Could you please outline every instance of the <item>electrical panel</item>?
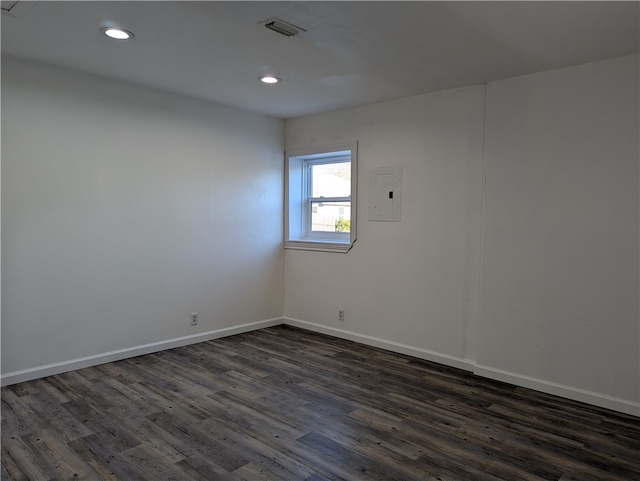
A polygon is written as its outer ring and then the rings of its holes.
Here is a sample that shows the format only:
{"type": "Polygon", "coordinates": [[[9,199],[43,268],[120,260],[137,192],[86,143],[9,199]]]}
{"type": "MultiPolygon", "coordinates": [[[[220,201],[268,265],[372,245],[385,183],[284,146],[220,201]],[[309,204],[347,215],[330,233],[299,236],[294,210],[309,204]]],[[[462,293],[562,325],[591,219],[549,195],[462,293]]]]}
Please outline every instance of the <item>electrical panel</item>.
{"type": "Polygon", "coordinates": [[[396,167],[394,168],[381,168],[371,171],[369,187],[369,221],[401,221],[402,174],[402,167],[396,167]]]}

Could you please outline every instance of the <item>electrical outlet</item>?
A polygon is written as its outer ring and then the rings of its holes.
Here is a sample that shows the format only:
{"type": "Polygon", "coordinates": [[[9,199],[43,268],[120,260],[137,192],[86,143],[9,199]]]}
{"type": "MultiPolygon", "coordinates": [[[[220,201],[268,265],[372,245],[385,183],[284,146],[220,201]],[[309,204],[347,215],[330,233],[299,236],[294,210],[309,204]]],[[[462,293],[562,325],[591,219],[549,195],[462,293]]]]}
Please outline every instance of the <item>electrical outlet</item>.
{"type": "Polygon", "coordinates": [[[192,327],[198,324],[198,313],[196,312],[192,313],[191,313],[190,317],[192,327]]]}
{"type": "Polygon", "coordinates": [[[340,321],[344,321],[345,319],[345,313],[344,309],[339,309],[338,312],[338,320],[340,321]]]}

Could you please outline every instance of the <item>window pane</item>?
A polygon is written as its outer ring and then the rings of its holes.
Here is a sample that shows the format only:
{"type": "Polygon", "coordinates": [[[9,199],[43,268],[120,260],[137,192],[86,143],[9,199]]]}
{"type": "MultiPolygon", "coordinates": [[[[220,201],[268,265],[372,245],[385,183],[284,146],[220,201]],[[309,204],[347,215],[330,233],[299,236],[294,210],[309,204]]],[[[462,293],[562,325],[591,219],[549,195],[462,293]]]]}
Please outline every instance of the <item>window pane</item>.
{"type": "Polygon", "coordinates": [[[312,202],[311,226],[311,230],[317,232],[350,232],[350,202],[312,202]]]}
{"type": "Polygon", "coordinates": [[[351,162],[339,162],[341,163],[317,164],[311,165],[312,191],[312,197],[349,197],[351,188],[351,162]]]}

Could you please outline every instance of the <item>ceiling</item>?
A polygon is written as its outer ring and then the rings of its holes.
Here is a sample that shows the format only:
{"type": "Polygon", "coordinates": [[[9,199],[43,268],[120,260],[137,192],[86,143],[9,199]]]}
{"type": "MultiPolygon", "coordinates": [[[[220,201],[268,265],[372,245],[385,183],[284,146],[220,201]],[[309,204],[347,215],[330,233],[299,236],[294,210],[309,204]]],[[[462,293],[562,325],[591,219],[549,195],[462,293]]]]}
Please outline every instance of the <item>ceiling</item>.
{"type": "Polygon", "coordinates": [[[271,116],[287,118],[491,81],[639,52],[639,2],[459,2],[333,1],[269,2],[108,1],[28,2],[2,1],[3,14],[1,27],[2,53],[77,70],[122,81],[215,102],[271,116]],[[290,39],[264,28],[264,21],[274,16],[307,30],[290,39]],[[109,39],[100,32],[100,27],[118,25],[133,32],[136,38],[126,41],[109,39]],[[270,73],[283,79],[277,85],[264,85],[257,80],[260,75],[270,73]]]}

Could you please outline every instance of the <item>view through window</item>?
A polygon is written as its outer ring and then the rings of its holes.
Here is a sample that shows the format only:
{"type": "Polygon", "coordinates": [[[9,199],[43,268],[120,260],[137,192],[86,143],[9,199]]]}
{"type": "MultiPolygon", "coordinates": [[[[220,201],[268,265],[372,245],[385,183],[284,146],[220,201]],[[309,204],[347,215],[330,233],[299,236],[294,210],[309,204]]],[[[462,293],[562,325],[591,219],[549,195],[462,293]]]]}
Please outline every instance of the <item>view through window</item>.
{"type": "Polygon", "coordinates": [[[351,162],[340,161],[325,163],[316,163],[310,160],[308,165],[311,194],[309,200],[311,209],[310,218],[310,232],[350,232],[351,216],[350,208],[351,202],[351,162]]]}

